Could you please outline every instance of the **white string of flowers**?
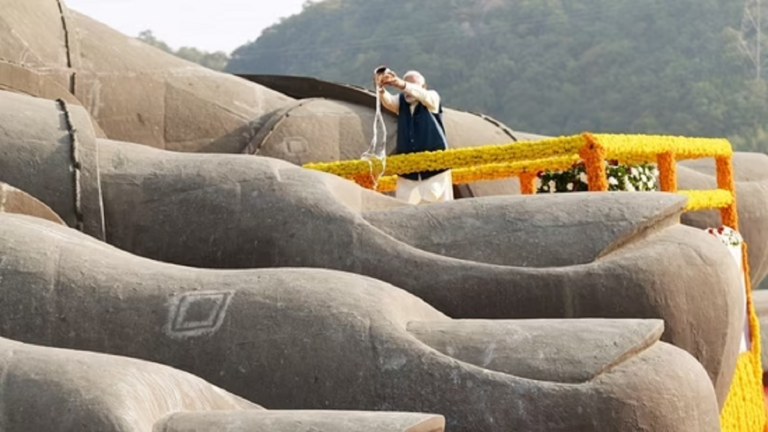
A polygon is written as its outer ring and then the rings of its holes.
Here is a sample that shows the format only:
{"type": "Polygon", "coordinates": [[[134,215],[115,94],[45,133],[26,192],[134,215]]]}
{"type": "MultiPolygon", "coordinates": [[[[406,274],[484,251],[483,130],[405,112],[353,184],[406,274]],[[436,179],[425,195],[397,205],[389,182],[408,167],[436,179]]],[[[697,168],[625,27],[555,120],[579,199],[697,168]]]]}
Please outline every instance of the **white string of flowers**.
{"type": "Polygon", "coordinates": [[[705,231],[721,241],[729,250],[737,266],[740,270],[742,278],[741,290],[739,290],[740,302],[745,312],[741,339],[740,344],[740,353],[748,351],[752,349],[752,336],[749,323],[749,313],[747,301],[746,280],[750,275],[744,273],[742,249],[743,237],[739,232],[728,226],[721,226],[718,228],[709,228],[705,231]]]}
{"type": "Polygon", "coordinates": [[[376,110],[373,125],[373,137],[368,150],[362,154],[361,159],[368,161],[371,178],[373,182],[373,189],[377,190],[378,183],[384,172],[386,167],[386,147],[387,133],[386,124],[383,117],[381,107],[381,99],[380,95],[381,86],[377,82],[376,87],[376,110]],[[381,164],[381,170],[375,173],[373,160],[378,160],[381,164]],[[379,125],[381,129],[381,141],[378,134],[379,129],[379,125]]]}

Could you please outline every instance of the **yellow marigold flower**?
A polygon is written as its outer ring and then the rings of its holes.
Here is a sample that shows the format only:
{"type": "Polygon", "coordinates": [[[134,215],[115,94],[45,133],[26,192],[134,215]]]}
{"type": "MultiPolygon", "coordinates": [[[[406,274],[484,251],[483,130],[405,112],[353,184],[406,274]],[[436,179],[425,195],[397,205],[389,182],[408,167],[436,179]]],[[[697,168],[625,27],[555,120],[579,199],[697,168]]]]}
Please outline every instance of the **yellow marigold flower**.
{"type": "Polygon", "coordinates": [[[686,211],[695,211],[711,209],[722,209],[731,205],[736,201],[733,195],[729,190],[718,189],[714,190],[690,190],[678,191],[678,193],[689,198],[686,207],[686,211]]]}

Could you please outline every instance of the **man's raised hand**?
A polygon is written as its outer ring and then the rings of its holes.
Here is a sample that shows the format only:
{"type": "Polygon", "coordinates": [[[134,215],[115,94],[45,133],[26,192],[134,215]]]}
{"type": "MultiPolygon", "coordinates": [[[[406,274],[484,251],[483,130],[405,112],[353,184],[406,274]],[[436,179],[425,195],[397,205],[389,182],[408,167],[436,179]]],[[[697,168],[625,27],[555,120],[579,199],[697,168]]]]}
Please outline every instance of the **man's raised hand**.
{"type": "Polygon", "coordinates": [[[405,89],[405,82],[400,78],[392,71],[388,71],[388,72],[384,74],[381,78],[381,85],[386,85],[395,87],[401,89],[405,89]]]}
{"type": "Polygon", "coordinates": [[[395,73],[384,66],[379,66],[381,67],[376,68],[374,74],[374,85],[378,87],[388,86],[392,86],[401,89],[405,89],[405,82],[400,78],[395,73]],[[380,72],[383,70],[385,72],[380,72]]]}

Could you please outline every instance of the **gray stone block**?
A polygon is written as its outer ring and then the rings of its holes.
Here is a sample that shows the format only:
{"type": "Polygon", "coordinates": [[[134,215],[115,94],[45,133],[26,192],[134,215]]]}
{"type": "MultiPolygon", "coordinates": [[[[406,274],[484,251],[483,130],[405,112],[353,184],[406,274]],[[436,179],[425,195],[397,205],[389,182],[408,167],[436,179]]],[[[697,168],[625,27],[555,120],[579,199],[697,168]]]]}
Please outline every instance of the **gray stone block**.
{"type": "MultiPolygon", "coordinates": [[[[144,146],[97,139],[98,167],[86,167],[98,174],[101,194],[106,242],[145,257],[188,266],[214,268],[311,267],[347,271],[377,278],[409,291],[453,318],[662,318],[665,323],[664,340],[689,352],[705,366],[723,403],[735,366],[743,319],[738,270],[727,249],[707,233],[677,224],[685,199],[671,194],[643,193],[586,194],[527,197],[493,197],[416,207],[409,206],[329,174],[306,170],[286,162],[268,158],[168,152],[144,146]]],[[[0,180],[26,190],[56,211],[66,221],[72,221],[73,170],[62,156],[70,153],[70,131],[50,119],[62,115],[53,102],[6,93],[0,97],[0,180]]],[[[99,238],[98,218],[84,220],[84,231],[99,238]]],[[[91,133],[84,118],[76,126],[78,135],[91,133]]]]}

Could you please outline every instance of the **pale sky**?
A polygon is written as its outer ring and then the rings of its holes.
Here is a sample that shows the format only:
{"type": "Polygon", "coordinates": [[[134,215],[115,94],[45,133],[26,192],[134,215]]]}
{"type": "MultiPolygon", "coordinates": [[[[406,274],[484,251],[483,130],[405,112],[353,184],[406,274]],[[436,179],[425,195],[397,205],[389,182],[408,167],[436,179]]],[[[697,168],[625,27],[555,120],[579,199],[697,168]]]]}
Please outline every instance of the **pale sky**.
{"type": "Polygon", "coordinates": [[[224,51],[229,53],[241,45],[258,38],[264,28],[278,22],[280,18],[292,15],[301,11],[304,0],[65,0],[68,7],[106,24],[130,36],[137,36],[142,30],[152,30],[155,36],[175,49],[181,46],[190,46],[209,51],[224,51]]]}

